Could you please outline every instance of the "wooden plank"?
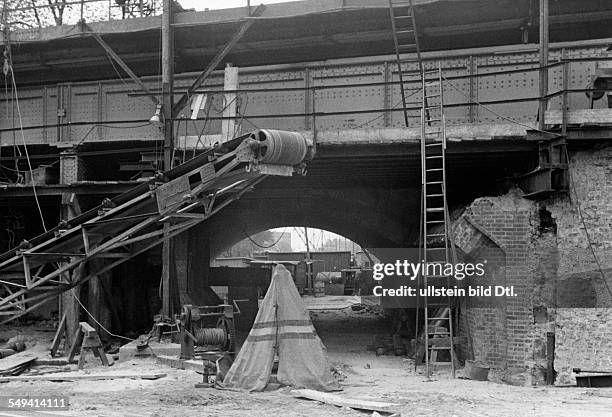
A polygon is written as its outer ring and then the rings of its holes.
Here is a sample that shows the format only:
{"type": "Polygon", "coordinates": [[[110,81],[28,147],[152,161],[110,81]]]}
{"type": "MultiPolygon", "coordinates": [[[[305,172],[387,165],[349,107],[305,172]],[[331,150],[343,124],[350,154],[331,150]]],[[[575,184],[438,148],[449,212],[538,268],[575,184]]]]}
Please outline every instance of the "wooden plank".
{"type": "Polygon", "coordinates": [[[175,356],[162,355],[158,355],[156,358],[158,364],[166,365],[177,369],[190,370],[200,374],[204,374],[204,365],[202,360],[188,360],[176,358],[175,356]]]}
{"type": "MultiPolygon", "coordinates": [[[[567,113],[567,123],[571,125],[580,125],[584,124],[601,125],[608,125],[612,124],[612,109],[605,108],[607,109],[586,109],[572,110],[567,113]]],[[[563,122],[563,114],[561,110],[550,110],[545,112],[545,119],[546,125],[561,125],[563,122]]]]}
{"type": "Polygon", "coordinates": [[[68,361],[68,359],[67,358],[63,358],[59,357],[61,358],[38,358],[33,362],[33,366],[63,366],[71,364],[76,364],[77,362],[76,360],[68,361]]]}
{"type": "Polygon", "coordinates": [[[70,350],[68,360],[72,361],[76,355],[77,351],[79,348],[82,342],[83,336],[82,328],[79,326],[74,337],[70,350]]]}
{"type": "MultiPolygon", "coordinates": [[[[54,357],[56,355],[63,336],[66,334],[66,326],[67,314],[65,311],[59,324],[51,345],[51,357],[54,357]]],[[[67,341],[67,336],[66,339],[67,341]]]]}
{"type": "Polygon", "coordinates": [[[393,403],[346,398],[333,394],[307,389],[299,389],[290,391],[293,396],[326,403],[340,407],[348,407],[350,408],[384,412],[391,413],[395,413],[400,405],[401,404],[393,403]]]}
{"type": "Polygon", "coordinates": [[[36,356],[31,356],[29,355],[25,356],[21,356],[13,355],[5,358],[0,359],[0,375],[7,375],[21,368],[26,368],[30,366],[37,358],[36,356]]]}
{"type": "Polygon", "coordinates": [[[97,333],[96,331],[89,323],[85,322],[80,322],[81,331],[83,332],[85,336],[89,337],[93,335],[97,335],[97,333]]]}
{"type": "Polygon", "coordinates": [[[161,373],[157,374],[109,374],[87,375],[80,374],[76,375],[57,375],[55,376],[49,375],[5,377],[0,377],[0,382],[23,381],[75,381],[86,380],[90,381],[95,380],[133,379],[137,379],[156,380],[164,377],[168,374],[161,373]]]}

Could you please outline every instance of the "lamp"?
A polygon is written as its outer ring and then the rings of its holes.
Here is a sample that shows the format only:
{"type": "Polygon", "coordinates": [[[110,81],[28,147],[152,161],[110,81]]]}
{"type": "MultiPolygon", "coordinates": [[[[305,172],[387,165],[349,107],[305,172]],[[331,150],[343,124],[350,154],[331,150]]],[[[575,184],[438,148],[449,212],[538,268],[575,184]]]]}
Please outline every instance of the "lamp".
{"type": "Polygon", "coordinates": [[[162,112],[162,104],[158,104],[157,103],[156,108],[154,115],[150,118],[149,122],[157,126],[161,126],[163,117],[162,112]]]}

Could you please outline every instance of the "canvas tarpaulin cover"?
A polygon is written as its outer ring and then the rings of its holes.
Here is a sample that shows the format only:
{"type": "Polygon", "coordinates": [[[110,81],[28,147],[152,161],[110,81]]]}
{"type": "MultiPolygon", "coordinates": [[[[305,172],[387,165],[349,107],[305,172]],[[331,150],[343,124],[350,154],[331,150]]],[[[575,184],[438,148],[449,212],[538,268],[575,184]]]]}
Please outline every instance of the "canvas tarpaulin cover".
{"type": "Polygon", "coordinates": [[[279,358],[277,377],[278,382],[283,385],[327,391],[338,390],[339,386],[331,374],[325,348],[317,334],[307,313],[289,271],[282,265],[277,265],[274,269],[270,285],[261,305],[253,326],[234,363],[223,381],[223,386],[254,391],[263,391],[270,380],[276,352],[279,358]]]}

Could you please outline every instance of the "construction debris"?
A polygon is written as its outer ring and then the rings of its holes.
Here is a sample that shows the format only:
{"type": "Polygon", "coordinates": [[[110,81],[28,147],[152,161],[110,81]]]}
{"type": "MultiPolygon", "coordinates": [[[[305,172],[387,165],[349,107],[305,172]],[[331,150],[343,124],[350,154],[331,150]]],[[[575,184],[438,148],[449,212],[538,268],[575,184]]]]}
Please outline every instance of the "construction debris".
{"type": "Polygon", "coordinates": [[[26,348],[25,337],[22,335],[18,335],[8,340],[7,344],[6,342],[6,347],[15,351],[16,352],[21,352],[25,350],[26,348]]]}

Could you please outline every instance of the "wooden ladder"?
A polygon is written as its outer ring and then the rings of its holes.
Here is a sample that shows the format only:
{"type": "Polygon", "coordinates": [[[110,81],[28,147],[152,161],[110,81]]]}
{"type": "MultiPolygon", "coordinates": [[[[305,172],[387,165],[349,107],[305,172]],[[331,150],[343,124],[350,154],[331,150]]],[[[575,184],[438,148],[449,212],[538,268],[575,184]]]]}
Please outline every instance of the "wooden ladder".
{"type": "Polygon", "coordinates": [[[401,95],[403,107],[404,122],[406,127],[410,126],[409,119],[412,117],[419,117],[410,115],[410,105],[419,105],[419,102],[408,102],[409,95],[406,92],[410,90],[409,85],[414,84],[414,80],[408,80],[406,77],[408,71],[407,67],[416,62],[419,74],[423,73],[424,66],[421,54],[421,47],[419,41],[419,37],[414,8],[412,0],[389,0],[389,7],[393,39],[394,43],[399,81],[401,95]],[[416,54],[412,57],[403,57],[404,54],[416,54]]]}
{"type": "MultiPolygon", "coordinates": [[[[422,71],[421,149],[422,206],[421,247],[422,258],[425,266],[437,264],[446,264],[454,261],[447,202],[446,169],[446,126],[444,112],[443,81],[441,63],[437,69],[422,71]]],[[[423,303],[424,327],[422,341],[424,345],[426,373],[428,379],[431,372],[430,365],[450,365],[453,379],[455,375],[455,362],[452,300],[449,296],[442,302],[432,302],[426,294],[422,297],[423,303]],[[450,362],[438,362],[438,351],[448,351],[450,355],[450,362]],[[436,339],[441,339],[437,345],[436,339]]],[[[427,290],[429,286],[438,287],[445,285],[449,288],[453,277],[439,274],[443,268],[432,271],[427,266],[421,274],[419,287],[427,290]]],[[[417,305],[417,332],[418,328],[418,303],[417,305]]]]}

